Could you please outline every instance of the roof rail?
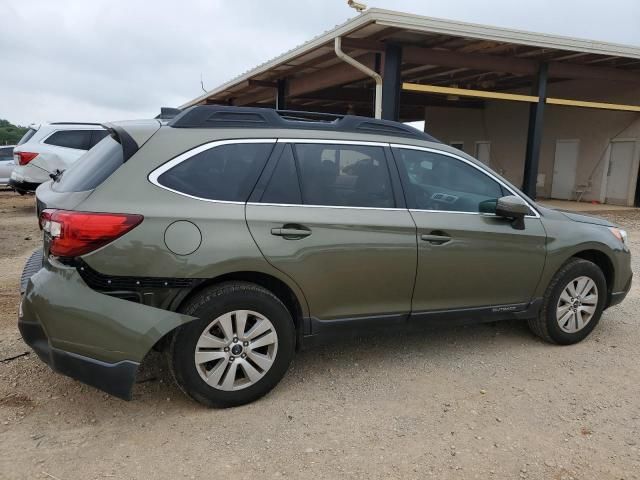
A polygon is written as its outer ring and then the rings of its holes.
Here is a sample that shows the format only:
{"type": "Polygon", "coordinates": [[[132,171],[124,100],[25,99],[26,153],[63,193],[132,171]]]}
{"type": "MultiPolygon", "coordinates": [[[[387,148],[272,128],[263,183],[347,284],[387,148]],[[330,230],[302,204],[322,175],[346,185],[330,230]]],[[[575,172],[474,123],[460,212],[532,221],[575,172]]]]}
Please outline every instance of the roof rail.
{"type": "Polygon", "coordinates": [[[101,126],[101,124],[100,123],[90,122],[66,122],[62,121],[64,122],[51,122],[48,124],[53,125],[88,125],[101,126]]]}
{"type": "Polygon", "coordinates": [[[167,107],[161,107],[160,112],[161,113],[154,118],[157,119],[171,119],[178,115],[183,111],[177,108],[167,107]]]}
{"type": "Polygon", "coordinates": [[[337,114],[314,112],[301,111],[291,110],[276,110],[277,113],[283,118],[287,120],[308,121],[335,121],[344,118],[345,115],[337,114]]]}
{"type": "Polygon", "coordinates": [[[277,110],[266,108],[242,107],[207,105],[197,105],[184,110],[168,122],[168,126],[175,128],[269,128],[344,131],[382,135],[403,136],[432,141],[438,141],[429,135],[408,125],[398,122],[348,115],[286,110],[277,110]]]}

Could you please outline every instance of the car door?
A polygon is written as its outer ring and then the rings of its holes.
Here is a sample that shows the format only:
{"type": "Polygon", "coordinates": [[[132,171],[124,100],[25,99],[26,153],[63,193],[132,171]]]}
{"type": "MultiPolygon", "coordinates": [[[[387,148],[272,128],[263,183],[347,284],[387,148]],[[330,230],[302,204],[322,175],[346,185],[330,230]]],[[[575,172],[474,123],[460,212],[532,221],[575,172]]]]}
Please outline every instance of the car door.
{"type": "Polygon", "coordinates": [[[418,254],[418,268],[412,309],[415,316],[446,310],[467,309],[484,309],[496,313],[516,311],[526,308],[534,293],[544,267],[546,235],[538,214],[533,209],[525,219],[525,229],[516,230],[508,220],[494,215],[497,198],[515,193],[512,189],[487,170],[456,154],[434,149],[393,145],[392,150],[399,169],[409,208],[417,226],[418,254]]]}
{"type": "Polygon", "coordinates": [[[397,170],[388,168],[390,154],[385,144],[312,140],[280,140],[278,154],[272,158],[246,207],[247,223],[257,244],[269,262],[294,280],[304,293],[312,316],[317,321],[334,321],[333,325],[343,324],[351,319],[388,321],[404,319],[409,315],[417,261],[415,225],[403,202],[397,170]]]}
{"type": "Polygon", "coordinates": [[[4,147],[0,149],[0,183],[7,183],[13,169],[15,165],[13,158],[13,147],[4,147]]]}

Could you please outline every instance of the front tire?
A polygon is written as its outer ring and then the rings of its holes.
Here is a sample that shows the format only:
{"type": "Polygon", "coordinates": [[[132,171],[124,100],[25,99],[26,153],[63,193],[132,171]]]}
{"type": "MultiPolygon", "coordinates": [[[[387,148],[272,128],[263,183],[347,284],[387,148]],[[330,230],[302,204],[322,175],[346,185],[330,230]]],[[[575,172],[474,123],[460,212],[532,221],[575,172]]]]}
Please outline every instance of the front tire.
{"type": "Polygon", "coordinates": [[[555,274],[546,290],[543,300],[543,304],[537,318],[528,321],[529,326],[533,333],[551,343],[567,345],[579,342],[588,336],[600,320],[605,305],[607,294],[607,287],[604,275],[600,268],[592,262],[578,258],[572,258],[555,274]]]}
{"type": "Polygon", "coordinates": [[[199,318],[180,328],[173,337],[169,350],[169,362],[175,381],[188,396],[209,407],[229,407],[247,404],[270,392],[286,373],[295,351],[295,327],[290,313],[283,303],[269,291],[257,285],[246,282],[228,282],[208,288],[196,294],[181,308],[181,312],[199,318]]]}

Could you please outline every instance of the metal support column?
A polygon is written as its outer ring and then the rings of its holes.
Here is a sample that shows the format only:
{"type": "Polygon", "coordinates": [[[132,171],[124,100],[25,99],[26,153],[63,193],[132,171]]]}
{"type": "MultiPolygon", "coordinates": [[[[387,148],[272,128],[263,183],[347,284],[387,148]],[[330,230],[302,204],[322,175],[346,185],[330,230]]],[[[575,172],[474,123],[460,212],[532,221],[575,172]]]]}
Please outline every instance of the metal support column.
{"type": "Polygon", "coordinates": [[[287,83],[286,79],[278,79],[277,84],[276,109],[281,110],[286,110],[286,99],[287,83]]]}
{"type": "Polygon", "coordinates": [[[530,105],[528,131],[523,181],[522,189],[524,193],[535,200],[541,140],[542,140],[544,111],[547,95],[547,79],[548,67],[546,63],[542,63],[539,68],[538,74],[533,85],[532,95],[539,97],[538,102],[530,105]]]}
{"type": "Polygon", "coordinates": [[[400,96],[402,84],[401,75],[402,53],[402,46],[394,44],[387,44],[385,47],[383,81],[382,104],[382,119],[399,121],[400,105],[400,96]]]}

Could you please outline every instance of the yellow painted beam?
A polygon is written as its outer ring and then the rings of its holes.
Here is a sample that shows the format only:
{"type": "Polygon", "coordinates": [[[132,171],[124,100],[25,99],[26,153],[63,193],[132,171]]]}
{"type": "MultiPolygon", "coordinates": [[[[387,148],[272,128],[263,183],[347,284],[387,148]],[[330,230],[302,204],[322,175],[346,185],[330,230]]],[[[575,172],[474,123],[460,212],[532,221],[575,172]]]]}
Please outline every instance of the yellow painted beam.
{"type": "MultiPolygon", "coordinates": [[[[402,88],[404,90],[429,93],[491,99],[535,103],[539,101],[538,96],[494,92],[479,90],[446,87],[408,83],[403,83],[402,88]]],[[[557,98],[547,98],[546,103],[552,105],[620,111],[640,112],[640,106],[633,105],[583,101],[557,98]]]]}
{"type": "Polygon", "coordinates": [[[547,98],[546,102],[547,104],[556,105],[576,107],[600,109],[622,111],[640,112],[640,106],[595,102],[573,100],[556,98],[547,98]]]}
{"type": "Polygon", "coordinates": [[[432,85],[425,85],[409,83],[403,83],[402,88],[404,90],[431,93],[462,96],[493,99],[534,103],[538,102],[539,98],[536,96],[517,94],[494,92],[478,90],[436,86],[432,85]]]}

